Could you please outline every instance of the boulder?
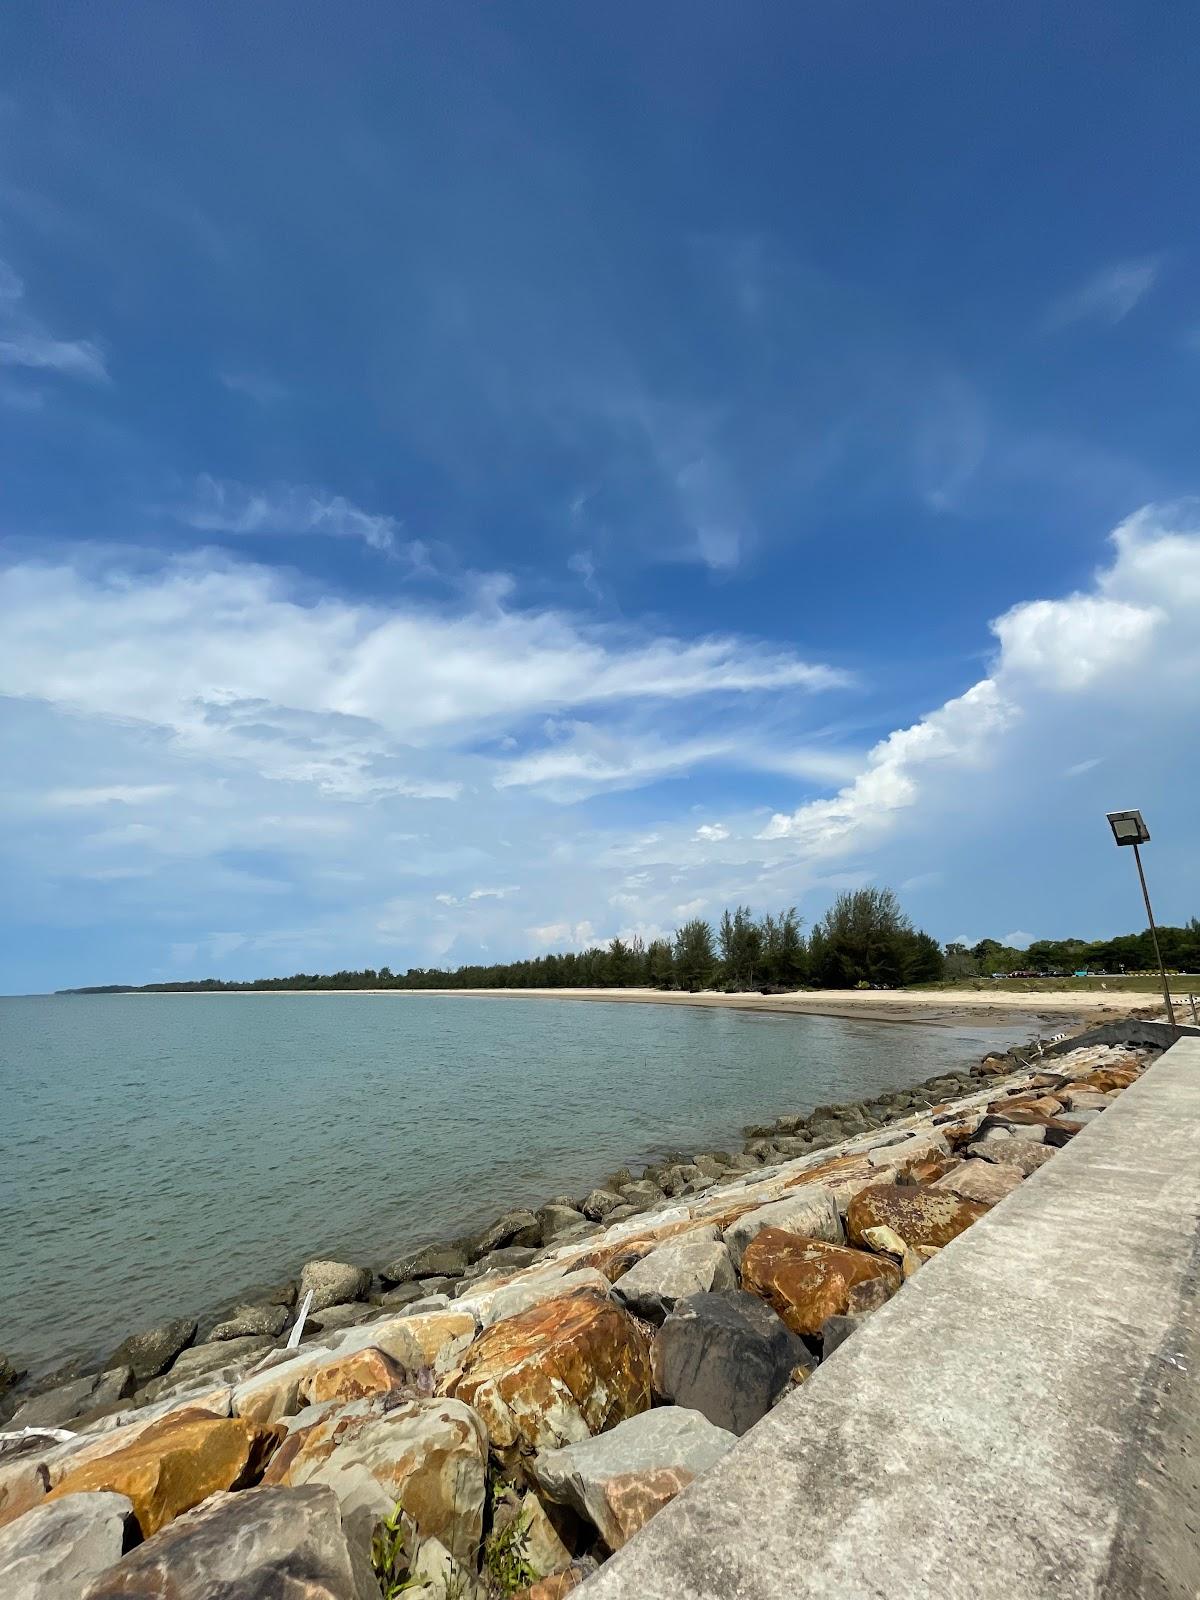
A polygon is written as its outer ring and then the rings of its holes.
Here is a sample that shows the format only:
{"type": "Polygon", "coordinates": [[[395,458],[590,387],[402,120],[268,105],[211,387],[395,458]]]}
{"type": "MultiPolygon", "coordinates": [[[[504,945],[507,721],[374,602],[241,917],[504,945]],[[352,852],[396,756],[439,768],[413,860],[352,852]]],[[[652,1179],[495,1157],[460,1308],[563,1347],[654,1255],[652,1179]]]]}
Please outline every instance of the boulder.
{"type": "Polygon", "coordinates": [[[563,1600],[583,1583],[584,1579],[588,1574],[579,1568],[573,1566],[565,1571],[540,1580],[526,1589],[519,1592],[514,1600],[563,1600]]]}
{"type": "Polygon", "coordinates": [[[0,1351],[0,1399],[26,1375],[25,1369],[17,1366],[4,1352],[0,1351]]]}
{"type": "Polygon", "coordinates": [[[934,1187],[948,1190],[965,1199],[981,1202],[990,1206],[1002,1199],[1023,1181],[1024,1174],[1019,1167],[1011,1163],[971,1158],[961,1164],[954,1170],[935,1180],[934,1187]]]}
{"type": "Polygon", "coordinates": [[[195,1319],[175,1319],[128,1337],[112,1354],[106,1364],[110,1367],[130,1367],[139,1385],[163,1373],[173,1362],[180,1352],[193,1343],[199,1327],[195,1319]]]}
{"type": "Polygon", "coordinates": [[[206,1343],[225,1341],[252,1336],[279,1337],[288,1321],[289,1313],[285,1306],[277,1304],[242,1305],[235,1308],[229,1317],[216,1324],[208,1334],[206,1343]]]}
{"type": "Polygon", "coordinates": [[[640,1180],[623,1185],[618,1192],[627,1205],[643,1210],[661,1201],[664,1197],[664,1191],[656,1184],[647,1180],[640,1180]]]}
{"type": "Polygon", "coordinates": [[[236,1494],[219,1494],[131,1552],[90,1585],[81,1600],[115,1600],[169,1596],[171,1600],[232,1600],[253,1597],[274,1600],[379,1600],[380,1590],[364,1554],[349,1544],[335,1493],[323,1485],[295,1489],[258,1487],[236,1494]]]}
{"type": "Polygon", "coordinates": [[[313,1296],[309,1309],[312,1314],[337,1304],[364,1300],[370,1288],[372,1275],[369,1269],[327,1260],[314,1260],[305,1264],[300,1275],[298,1295],[300,1304],[311,1289],[313,1296]]]}
{"type": "Polygon", "coordinates": [[[468,1252],[464,1246],[457,1244],[431,1244],[399,1258],[379,1271],[380,1280],[386,1285],[434,1277],[452,1279],[463,1277],[468,1265],[468,1252]]]}
{"type": "Polygon", "coordinates": [[[601,1189],[595,1189],[588,1194],[581,1204],[581,1210],[584,1217],[595,1222],[603,1221],[614,1210],[622,1204],[621,1194],[601,1189]]]}
{"type": "Polygon", "coordinates": [[[461,1355],[477,1335],[478,1325],[473,1309],[462,1306],[447,1307],[423,1313],[406,1315],[379,1321],[339,1336],[333,1344],[338,1355],[348,1355],[353,1351],[374,1347],[382,1351],[409,1374],[428,1368],[439,1374],[456,1365],[461,1355]]]}
{"type": "Polygon", "coordinates": [[[1068,1111],[1105,1110],[1109,1102],[1105,1094],[1093,1088],[1072,1086],[1065,1090],[1062,1097],[1068,1111]]]}
{"type": "Polygon", "coordinates": [[[679,1302],[665,1320],[650,1349],[654,1395],[671,1404],[698,1411],[718,1427],[740,1436],[762,1418],[783,1390],[794,1367],[807,1358],[803,1344],[767,1304],[753,1294],[735,1291],[728,1293],[701,1293],[679,1302]]]}
{"type": "Polygon", "coordinates": [[[671,1195],[678,1195],[686,1186],[702,1176],[700,1169],[690,1162],[669,1165],[663,1175],[663,1186],[671,1195]]]}
{"type": "Polygon", "coordinates": [[[818,1337],[827,1318],[847,1311],[852,1287],[875,1279],[888,1295],[900,1288],[903,1280],[900,1270],[884,1257],[771,1228],[760,1232],[747,1248],[742,1260],[742,1286],[766,1300],[795,1334],[818,1337]]]}
{"type": "Polygon", "coordinates": [[[316,1405],[329,1400],[347,1402],[377,1395],[402,1391],[410,1387],[412,1375],[382,1350],[373,1346],[346,1352],[336,1351],[312,1368],[299,1384],[299,1397],[306,1405],[316,1405]]]}
{"type": "MultiPolygon", "coordinates": [[[[360,1325],[377,1314],[377,1308],[363,1302],[334,1303],[306,1318],[302,1341],[360,1325]]],[[[420,1286],[428,1293],[427,1283],[435,1280],[428,1280],[420,1286]]]]}
{"type": "Polygon", "coordinates": [[[716,1238],[716,1229],[708,1226],[663,1244],[645,1256],[616,1282],[612,1291],[614,1297],[637,1315],[651,1322],[660,1323],[680,1300],[710,1291],[719,1292],[736,1289],[737,1280],[727,1245],[716,1238]]]}
{"type": "Polygon", "coordinates": [[[132,1503],[124,1496],[110,1492],[77,1493],[37,1507],[0,1532],[0,1564],[5,1600],[73,1600],[88,1582],[118,1561],[127,1545],[138,1538],[132,1503]]]}
{"type": "Polygon", "coordinates": [[[623,1203],[609,1213],[605,1221],[610,1225],[624,1221],[638,1214],[641,1208],[629,1204],[623,1203]]]}
{"type": "Polygon", "coordinates": [[[224,1372],[239,1376],[254,1359],[275,1347],[276,1341],[268,1336],[249,1336],[196,1346],[182,1352],[169,1372],[145,1385],[138,1393],[139,1401],[150,1402],[166,1397],[170,1391],[195,1382],[200,1378],[224,1372]]]}
{"type": "Polygon", "coordinates": [[[714,1154],[701,1154],[694,1157],[693,1164],[703,1177],[716,1179],[724,1176],[728,1167],[728,1160],[720,1159],[714,1154]]]}
{"type": "Polygon", "coordinates": [[[606,1295],[584,1287],[537,1305],[486,1328],[466,1354],[453,1393],[481,1414],[496,1451],[514,1451],[520,1444],[536,1449],[561,1446],[604,1430],[650,1407],[650,1370],[647,1343],[636,1323],[606,1295]]]}
{"type": "Polygon", "coordinates": [[[542,1242],[542,1229],[537,1217],[529,1208],[519,1208],[505,1213],[494,1223],[480,1234],[469,1250],[470,1260],[475,1261],[481,1256],[507,1246],[538,1247],[542,1242]]]}
{"type": "MultiPolygon", "coordinates": [[[[880,1226],[889,1227],[909,1246],[944,1246],[987,1212],[988,1206],[980,1202],[963,1199],[948,1189],[880,1184],[867,1187],[854,1196],[847,1209],[846,1226],[851,1242],[866,1245],[865,1231],[880,1226]]],[[[1022,1146],[1029,1151],[1037,1147],[1022,1146]]]]}
{"type": "Polygon", "coordinates": [[[1054,1156],[1055,1148],[1044,1144],[1032,1144],[1018,1139],[977,1141],[966,1148],[968,1156],[981,1158],[990,1162],[1009,1164],[1015,1166],[1023,1176],[1029,1176],[1054,1156]]]}
{"type": "Polygon", "coordinates": [[[825,1361],[851,1336],[866,1319],[866,1315],[847,1313],[830,1316],[821,1329],[822,1357],[825,1361]]]}
{"type": "Polygon", "coordinates": [[[826,1188],[814,1185],[797,1192],[794,1196],[767,1204],[746,1212],[725,1229],[724,1238],[735,1264],[739,1265],[750,1242],[766,1227],[808,1238],[822,1239],[832,1243],[842,1243],[844,1235],[835,1199],[826,1188]]]}
{"type": "Polygon", "coordinates": [[[459,1561],[473,1561],[482,1537],[486,1485],[488,1438],[481,1418],[458,1400],[379,1395],[337,1408],[306,1427],[293,1427],[269,1464],[264,1482],[280,1485],[326,1484],[336,1492],[350,1536],[366,1544],[376,1521],[401,1501],[423,1537],[436,1537],[459,1561]]]}
{"type": "Polygon", "coordinates": [[[552,1202],[539,1210],[538,1217],[542,1232],[542,1242],[547,1245],[570,1233],[586,1221],[581,1212],[569,1206],[552,1202]]]}
{"type": "Polygon", "coordinates": [[[628,1419],[601,1435],[555,1449],[539,1450],[530,1468],[540,1487],[553,1498],[574,1508],[595,1526],[609,1549],[616,1550],[689,1483],[718,1461],[736,1442],[734,1434],[715,1426],[698,1411],[673,1406],[655,1409],[628,1419]]]}
{"type": "Polygon", "coordinates": [[[485,1328],[546,1302],[557,1299],[576,1290],[587,1289],[603,1295],[608,1293],[609,1281],[604,1273],[595,1268],[587,1267],[564,1274],[553,1274],[524,1278],[495,1290],[487,1303],[480,1306],[480,1321],[485,1328]]]}
{"type": "Polygon", "coordinates": [[[135,1382],[132,1368],[127,1365],[112,1368],[103,1373],[82,1377],[34,1396],[16,1410],[10,1425],[14,1431],[37,1427],[62,1427],[78,1418],[111,1406],[133,1393],[135,1382]]]}
{"type": "Polygon", "coordinates": [[[526,1494],[517,1511],[522,1528],[522,1543],[530,1565],[539,1575],[551,1575],[568,1567],[571,1562],[575,1531],[577,1527],[574,1516],[555,1506],[555,1518],[551,1517],[536,1494],[531,1491],[526,1494]],[[563,1539],[560,1523],[571,1541],[570,1545],[563,1539]]]}
{"type": "Polygon", "coordinates": [[[131,1500],[143,1535],[148,1538],[169,1521],[219,1491],[255,1483],[279,1438],[274,1428],[235,1418],[219,1419],[195,1410],[169,1414],[144,1430],[129,1444],[119,1444],[120,1434],[113,1436],[114,1448],[79,1465],[68,1464],[48,1498],[49,1502],[87,1490],[110,1490],[131,1500]]]}
{"type": "Polygon", "coordinates": [[[478,1257],[471,1263],[465,1276],[469,1280],[495,1273],[510,1273],[521,1269],[530,1264],[537,1253],[536,1248],[525,1246],[506,1246],[478,1257]]]}
{"type": "Polygon", "coordinates": [[[301,1408],[300,1385],[331,1352],[324,1349],[280,1353],[272,1365],[245,1378],[232,1387],[231,1412],[251,1422],[269,1423],[292,1415],[301,1408]]]}
{"type": "Polygon", "coordinates": [[[423,1284],[417,1281],[408,1281],[377,1296],[374,1303],[384,1310],[399,1310],[426,1296],[428,1292],[423,1284]]]}
{"type": "Polygon", "coordinates": [[[439,1540],[427,1537],[422,1539],[410,1570],[410,1578],[403,1591],[406,1600],[445,1600],[449,1597],[460,1597],[464,1600],[475,1600],[480,1591],[475,1584],[473,1572],[457,1561],[439,1540]]]}

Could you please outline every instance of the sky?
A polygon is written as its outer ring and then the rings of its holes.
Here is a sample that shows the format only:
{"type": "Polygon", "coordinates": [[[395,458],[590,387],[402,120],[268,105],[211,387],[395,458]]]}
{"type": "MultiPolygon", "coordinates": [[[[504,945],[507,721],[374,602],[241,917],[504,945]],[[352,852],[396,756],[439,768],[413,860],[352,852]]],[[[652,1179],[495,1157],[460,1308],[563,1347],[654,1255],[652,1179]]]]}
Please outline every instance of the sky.
{"type": "Polygon", "coordinates": [[[1200,107],[1193,82],[1200,14],[1182,5],[780,3],[571,5],[153,1],[68,9],[8,0],[0,35],[0,990],[498,960],[640,933],[646,940],[738,901],[816,919],[840,889],[885,883],[939,940],[1109,935],[1144,924],[1132,862],[1113,847],[1103,813],[1140,805],[1153,833],[1145,861],[1161,922],[1200,914],[1195,838],[1200,812],[1200,107]]]}

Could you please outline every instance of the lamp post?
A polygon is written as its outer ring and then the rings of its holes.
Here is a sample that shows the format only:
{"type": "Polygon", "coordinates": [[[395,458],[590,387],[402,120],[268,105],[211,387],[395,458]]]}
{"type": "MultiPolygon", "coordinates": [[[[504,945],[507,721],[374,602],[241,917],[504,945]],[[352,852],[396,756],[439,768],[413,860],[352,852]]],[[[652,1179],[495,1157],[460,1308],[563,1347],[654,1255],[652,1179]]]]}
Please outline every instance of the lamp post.
{"type": "Polygon", "coordinates": [[[1168,1024],[1176,1030],[1176,1023],[1168,981],[1161,953],[1140,855],[1140,844],[1150,841],[1150,833],[1139,810],[1128,810],[1106,814],[1117,846],[1132,846],[1152,940],[1161,980],[1168,1024]]]}

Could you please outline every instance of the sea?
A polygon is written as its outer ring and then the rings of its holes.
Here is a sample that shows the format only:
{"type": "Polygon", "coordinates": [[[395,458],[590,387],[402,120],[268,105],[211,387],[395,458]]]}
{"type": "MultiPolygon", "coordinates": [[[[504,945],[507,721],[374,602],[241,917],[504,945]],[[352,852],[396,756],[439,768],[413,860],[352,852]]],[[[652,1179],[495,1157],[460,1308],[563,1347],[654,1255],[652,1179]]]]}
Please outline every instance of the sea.
{"type": "Polygon", "coordinates": [[[479,1229],[509,1206],[584,1193],[621,1164],[634,1167],[672,1150],[739,1149],[742,1125],[904,1086],[1023,1039],[1020,1019],[997,1028],[891,1024],[680,1006],[392,992],[385,994],[228,994],[0,998],[0,1351],[37,1372],[72,1355],[103,1356],[127,1334],[160,1320],[228,1305],[252,1285],[278,1282],[315,1256],[379,1265],[411,1246],[479,1229]]]}

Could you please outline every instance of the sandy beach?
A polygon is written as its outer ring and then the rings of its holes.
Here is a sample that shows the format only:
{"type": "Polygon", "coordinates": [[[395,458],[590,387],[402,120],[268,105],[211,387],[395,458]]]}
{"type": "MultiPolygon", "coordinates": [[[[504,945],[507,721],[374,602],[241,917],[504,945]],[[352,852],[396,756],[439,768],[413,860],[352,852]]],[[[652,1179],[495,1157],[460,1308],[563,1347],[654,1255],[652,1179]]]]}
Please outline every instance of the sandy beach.
{"type": "Polygon", "coordinates": [[[855,1020],[942,1026],[1024,1024],[1031,1021],[1058,1024],[1075,1020],[1096,1024],[1134,1014],[1158,1014],[1154,994],[1128,991],[1088,991],[1020,992],[1003,990],[915,991],[822,990],[771,995],[711,992],[691,993],[645,989],[579,988],[296,989],[195,991],[190,993],[369,995],[409,998],[431,995],[448,998],[540,999],[629,1004],[679,1005],[784,1014],[810,1014],[855,1020]]]}

